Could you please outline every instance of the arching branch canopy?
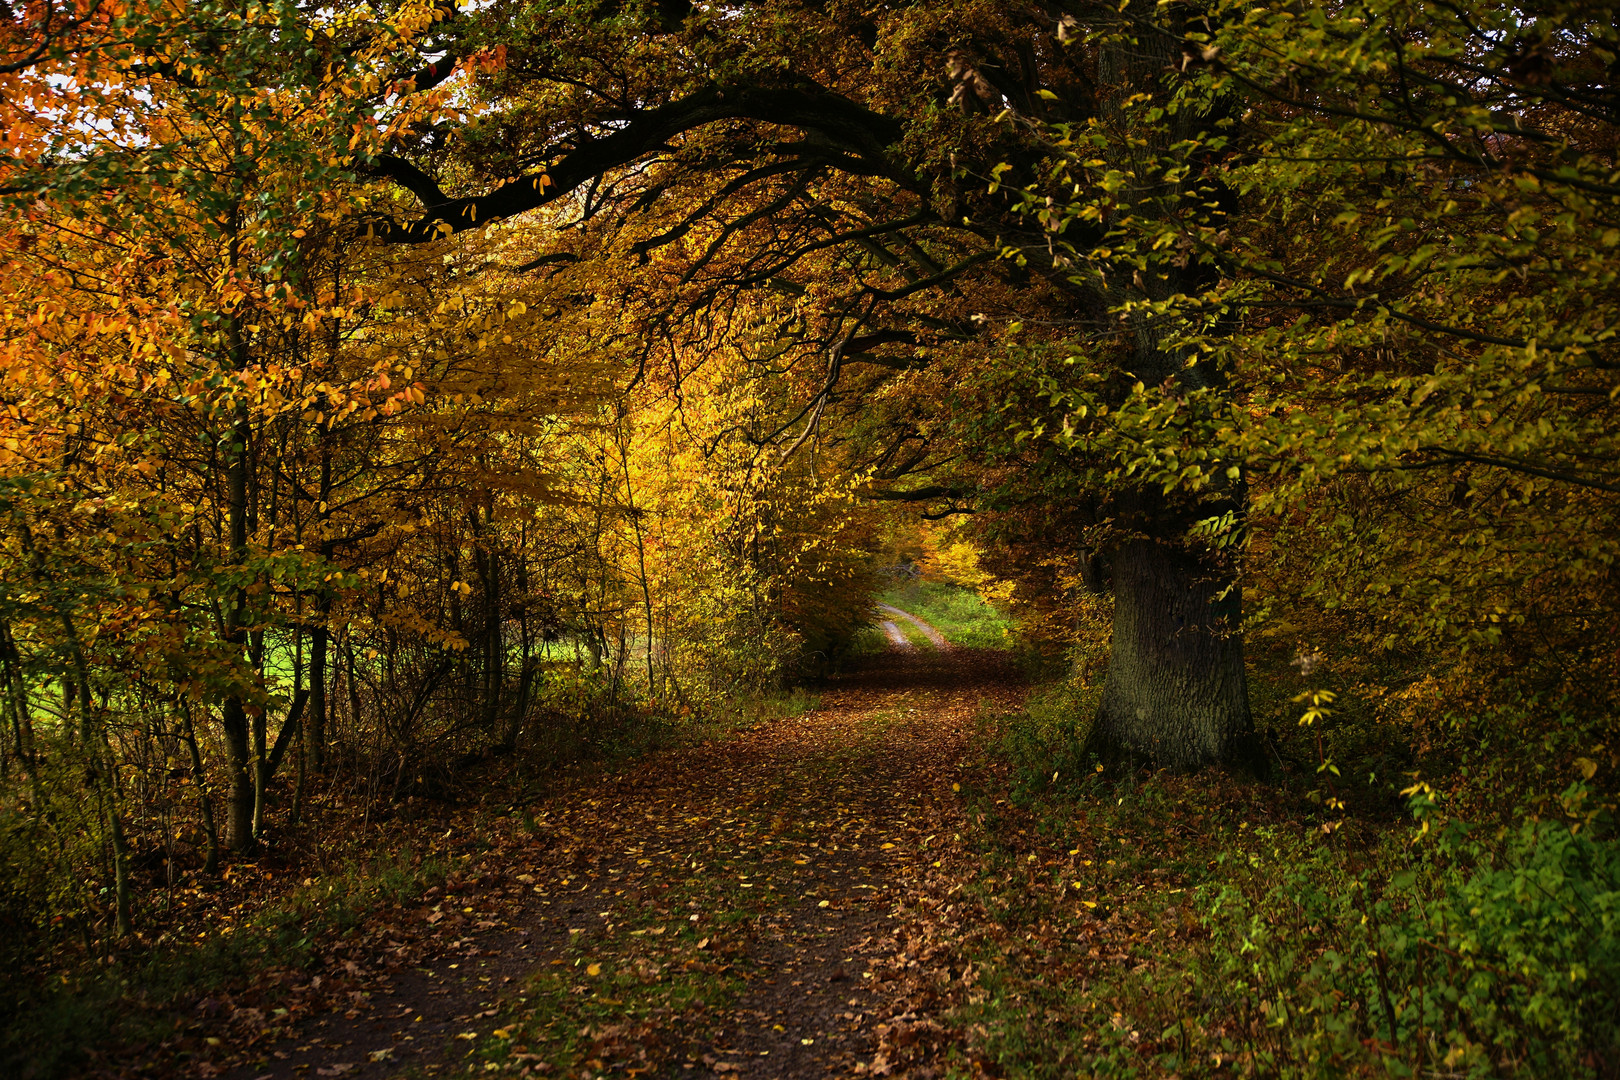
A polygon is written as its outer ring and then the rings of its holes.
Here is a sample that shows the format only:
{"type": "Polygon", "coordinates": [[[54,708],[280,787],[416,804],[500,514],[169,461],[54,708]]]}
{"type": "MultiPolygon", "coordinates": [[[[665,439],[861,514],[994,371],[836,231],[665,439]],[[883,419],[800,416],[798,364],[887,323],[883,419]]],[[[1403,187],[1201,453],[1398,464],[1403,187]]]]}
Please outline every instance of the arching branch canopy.
{"type": "Polygon", "coordinates": [[[900,484],[969,492],[980,488],[941,433],[963,366],[984,357],[997,328],[1022,320],[1067,334],[1102,305],[1076,301],[1076,283],[1052,255],[1047,236],[993,177],[1037,179],[1054,152],[1036,123],[1005,123],[1004,110],[1041,122],[1082,119],[1095,108],[1096,57],[1076,36],[1073,8],[967,2],[836,4],[771,0],[730,5],[575,2],[541,6],[500,0],[486,11],[463,14],[447,34],[447,56],[500,55],[497,65],[468,67],[477,108],[459,125],[370,160],[367,172],[403,187],[417,206],[369,220],[369,233],[386,244],[422,244],[548,208],[514,267],[566,278],[579,298],[612,306],[634,380],[643,380],[658,354],[678,387],[714,348],[756,348],[762,391],[781,411],[738,428],[753,452],[778,460],[836,452],[844,467],[870,470],[873,491],[900,484]],[[1032,253],[1022,264],[997,257],[1008,245],[1032,253]]]}
{"type": "Polygon", "coordinates": [[[400,156],[379,157],[371,167],[376,174],[395,180],[423,202],[424,216],[408,224],[385,222],[375,229],[379,238],[392,243],[418,243],[501,220],[551,204],[597,179],[668,149],[672,141],[707,126],[734,120],[793,127],[803,132],[809,140],[797,149],[805,163],[834,160],[843,171],[902,180],[903,174],[890,149],[903,133],[901,123],[812,84],[782,87],[728,87],[711,84],[669,103],[600,122],[601,133],[579,137],[540,172],[504,183],[483,195],[448,197],[427,174],[400,156]]]}

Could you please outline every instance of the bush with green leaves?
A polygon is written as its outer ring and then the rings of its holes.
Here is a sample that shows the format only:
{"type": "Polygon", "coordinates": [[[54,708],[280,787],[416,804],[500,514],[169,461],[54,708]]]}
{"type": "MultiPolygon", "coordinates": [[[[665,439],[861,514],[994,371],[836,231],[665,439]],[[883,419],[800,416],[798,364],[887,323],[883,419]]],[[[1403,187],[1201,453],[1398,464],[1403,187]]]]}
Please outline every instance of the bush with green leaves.
{"type": "MultiPolygon", "coordinates": [[[[1212,935],[1200,981],[1215,1012],[1242,1015],[1242,1038],[1228,1047],[1259,1072],[1293,1076],[1330,1076],[1370,1070],[1400,1077],[1441,1070],[1447,1075],[1561,1077],[1613,1075],[1620,1057],[1620,856],[1612,836],[1587,821],[1531,820],[1498,836],[1455,821],[1409,845],[1394,837],[1370,858],[1321,846],[1314,841],[1258,832],[1246,873],[1224,874],[1201,891],[1204,925],[1212,935]]],[[[1563,805],[1578,810],[1591,793],[1579,784],[1564,794],[1563,805]]],[[[1433,810],[1425,787],[1413,791],[1414,807],[1421,815],[1433,810]]]]}
{"type": "Polygon", "coordinates": [[[1101,682],[1072,678],[1045,686],[1030,695],[1021,714],[1001,718],[993,734],[995,753],[1011,766],[1014,796],[1021,798],[1039,797],[1055,791],[1068,789],[1094,776],[1095,758],[1084,750],[1101,692],[1101,682]]]}

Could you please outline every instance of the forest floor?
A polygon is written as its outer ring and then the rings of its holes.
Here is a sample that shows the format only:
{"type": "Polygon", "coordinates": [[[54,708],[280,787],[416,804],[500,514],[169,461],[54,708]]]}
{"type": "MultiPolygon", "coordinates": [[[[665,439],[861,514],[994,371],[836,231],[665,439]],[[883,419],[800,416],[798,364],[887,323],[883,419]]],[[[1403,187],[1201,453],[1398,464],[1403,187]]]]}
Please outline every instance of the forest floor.
{"type": "MultiPolygon", "coordinates": [[[[806,1077],[943,1073],[948,1055],[970,1069],[940,1018],[964,973],[944,929],[965,869],[962,773],[976,714],[1015,708],[1024,690],[1001,652],[908,648],[873,656],[826,688],[813,711],[757,723],[697,745],[664,751],[479,828],[484,834],[439,887],[381,912],[326,964],[343,993],[315,978],[291,991],[321,1005],[284,1014],[235,1001],[199,1003],[199,1014],[220,1013],[218,1044],[254,1044],[233,1056],[232,1080],[281,1080],[300,1077],[393,1078],[492,1072],[573,1077],[615,1075],[806,1077]]],[[[195,1058],[189,1065],[210,1076],[219,1068],[195,1058]]]]}

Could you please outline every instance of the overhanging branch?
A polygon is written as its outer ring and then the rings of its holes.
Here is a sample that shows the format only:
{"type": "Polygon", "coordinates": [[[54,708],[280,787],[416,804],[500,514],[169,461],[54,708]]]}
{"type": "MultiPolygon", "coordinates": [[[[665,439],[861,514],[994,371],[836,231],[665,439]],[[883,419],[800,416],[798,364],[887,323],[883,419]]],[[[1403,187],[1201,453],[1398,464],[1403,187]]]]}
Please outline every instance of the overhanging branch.
{"type": "Polygon", "coordinates": [[[388,219],[371,224],[372,234],[389,243],[421,243],[546,206],[593,179],[665,148],[671,140],[685,133],[719,121],[745,119],[810,131],[881,172],[894,174],[887,148],[901,137],[900,123],[812,84],[782,88],[726,87],[711,84],[675,101],[625,117],[621,126],[582,140],[553,161],[545,171],[510,181],[483,195],[447,199],[423,173],[397,158],[381,158],[376,161],[377,172],[399,182],[424,202],[425,216],[406,225],[388,219]]]}
{"type": "Polygon", "coordinates": [[[884,489],[859,493],[862,497],[876,501],[919,502],[941,499],[966,499],[978,493],[974,489],[959,487],[935,485],[915,489],[905,490],[884,489]]]}

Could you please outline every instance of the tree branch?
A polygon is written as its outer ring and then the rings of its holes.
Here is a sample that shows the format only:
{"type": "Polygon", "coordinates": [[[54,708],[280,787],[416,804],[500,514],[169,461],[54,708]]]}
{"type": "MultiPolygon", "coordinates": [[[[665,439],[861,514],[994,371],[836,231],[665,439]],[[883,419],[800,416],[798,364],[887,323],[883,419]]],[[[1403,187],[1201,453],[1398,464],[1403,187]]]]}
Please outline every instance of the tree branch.
{"type": "Polygon", "coordinates": [[[661,149],[682,134],[719,121],[743,119],[798,128],[820,135],[886,174],[895,175],[887,148],[901,137],[901,124],[810,83],[804,88],[724,87],[712,84],[664,105],[635,113],[604,134],[585,138],[552,162],[543,174],[529,175],[504,184],[483,195],[448,199],[419,172],[379,158],[380,171],[424,200],[425,217],[407,224],[386,220],[371,223],[371,233],[387,243],[420,243],[503,219],[550,204],[593,179],[661,149]]]}

